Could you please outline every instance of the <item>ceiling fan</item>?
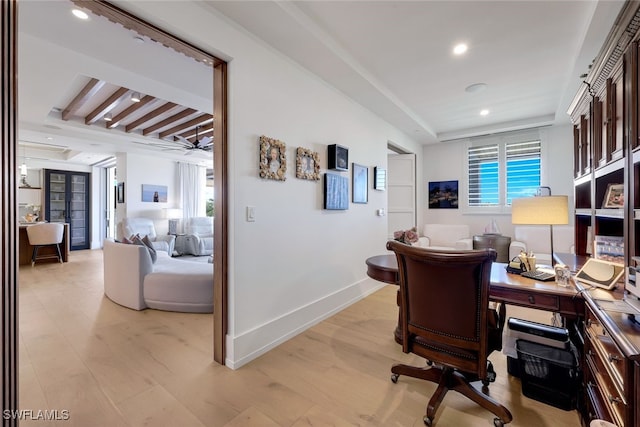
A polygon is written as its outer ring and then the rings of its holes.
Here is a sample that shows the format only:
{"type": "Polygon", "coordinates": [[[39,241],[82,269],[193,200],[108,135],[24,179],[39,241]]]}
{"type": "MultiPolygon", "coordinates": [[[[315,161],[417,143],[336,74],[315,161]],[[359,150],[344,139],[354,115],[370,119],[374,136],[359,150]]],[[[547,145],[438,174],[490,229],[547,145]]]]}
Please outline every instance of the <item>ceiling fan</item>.
{"type": "Polygon", "coordinates": [[[189,140],[179,135],[176,135],[176,138],[183,144],[183,148],[189,150],[198,149],[207,151],[211,151],[213,147],[213,137],[205,136],[199,139],[198,131],[201,126],[196,126],[195,130],[196,134],[194,142],[189,141],[189,140]]]}

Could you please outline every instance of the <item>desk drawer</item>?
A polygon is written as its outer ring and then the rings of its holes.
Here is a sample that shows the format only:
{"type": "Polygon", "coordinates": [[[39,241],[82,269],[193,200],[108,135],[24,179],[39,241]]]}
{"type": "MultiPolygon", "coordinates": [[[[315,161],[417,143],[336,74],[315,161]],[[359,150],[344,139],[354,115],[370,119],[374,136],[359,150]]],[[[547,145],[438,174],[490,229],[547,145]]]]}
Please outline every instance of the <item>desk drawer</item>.
{"type": "Polygon", "coordinates": [[[533,308],[539,308],[544,310],[559,311],[560,309],[559,297],[552,295],[546,295],[538,293],[510,290],[510,292],[500,295],[500,299],[505,302],[517,305],[521,305],[533,308]]]}
{"type": "Polygon", "coordinates": [[[625,378],[627,378],[627,366],[626,359],[609,334],[591,310],[588,310],[585,325],[586,332],[589,344],[589,348],[585,348],[585,352],[589,355],[597,356],[597,358],[603,366],[602,367],[611,379],[619,394],[624,396],[625,388],[625,378]]]}
{"type": "Polygon", "coordinates": [[[613,422],[613,418],[608,408],[605,397],[604,397],[601,389],[592,373],[592,367],[588,361],[587,363],[587,367],[584,371],[584,377],[587,399],[587,412],[588,418],[587,423],[594,419],[601,419],[609,422],[613,422]]]}
{"type": "Polygon", "coordinates": [[[605,366],[606,363],[594,349],[590,340],[586,340],[585,347],[586,363],[587,367],[586,382],[588,389],[589,396],[593,403],[597,400],[599,406],[606,408],[606,412],[614,418],[614,422],[620,427],[624,427],[624,416],[627,412],[627,405],[622,393],[618,389],[615,383],[616,381],[608,375],[609,370],[605,366]]]}

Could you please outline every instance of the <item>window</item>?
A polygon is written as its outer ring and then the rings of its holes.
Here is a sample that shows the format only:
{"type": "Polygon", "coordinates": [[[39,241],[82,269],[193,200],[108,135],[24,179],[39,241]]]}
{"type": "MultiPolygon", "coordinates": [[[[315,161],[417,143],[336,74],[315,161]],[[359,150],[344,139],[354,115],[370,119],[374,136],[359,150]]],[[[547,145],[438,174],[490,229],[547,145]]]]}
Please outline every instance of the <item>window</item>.
{"type": "Polygon", "coordinates": [[[539,139],[524,139],[516,140],[512,137],[494,138],[490,143],[487,139],[472,142],[468,149],[467,165],[468,169],[468,207],[499,207],[510,206],[512,199],[534,195],[541,182],[541,143],[539,139]]]}

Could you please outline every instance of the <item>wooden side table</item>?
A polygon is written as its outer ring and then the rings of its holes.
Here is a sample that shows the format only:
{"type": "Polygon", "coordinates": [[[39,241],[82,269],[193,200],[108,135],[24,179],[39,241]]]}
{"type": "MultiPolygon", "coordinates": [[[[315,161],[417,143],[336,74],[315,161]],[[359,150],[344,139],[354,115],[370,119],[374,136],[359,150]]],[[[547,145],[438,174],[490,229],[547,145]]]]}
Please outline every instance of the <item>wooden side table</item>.
{"type": "Polygon", "coordinates": [[[510,237],[497,234],[485,234],[481,235],[473,235],[473,249],[482,249],[491,248],[497,250],[497,257],[496,262],[507,263],[509,262],[509,248],[511,241],[510,237]]]}

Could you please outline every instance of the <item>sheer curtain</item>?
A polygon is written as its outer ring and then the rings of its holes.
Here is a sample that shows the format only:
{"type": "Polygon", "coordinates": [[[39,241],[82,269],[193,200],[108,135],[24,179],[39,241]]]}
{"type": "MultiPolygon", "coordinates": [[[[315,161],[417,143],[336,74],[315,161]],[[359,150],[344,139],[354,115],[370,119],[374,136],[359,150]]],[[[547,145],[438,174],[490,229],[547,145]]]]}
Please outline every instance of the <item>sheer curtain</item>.
{"type": "Polygon", "coordinates": [[[183,213],[183,219],[201,216],[206,216],[205,184],[206,176],[206,168],[198,165],[178,162],[178,178],[179,198],[183,213]]]}

